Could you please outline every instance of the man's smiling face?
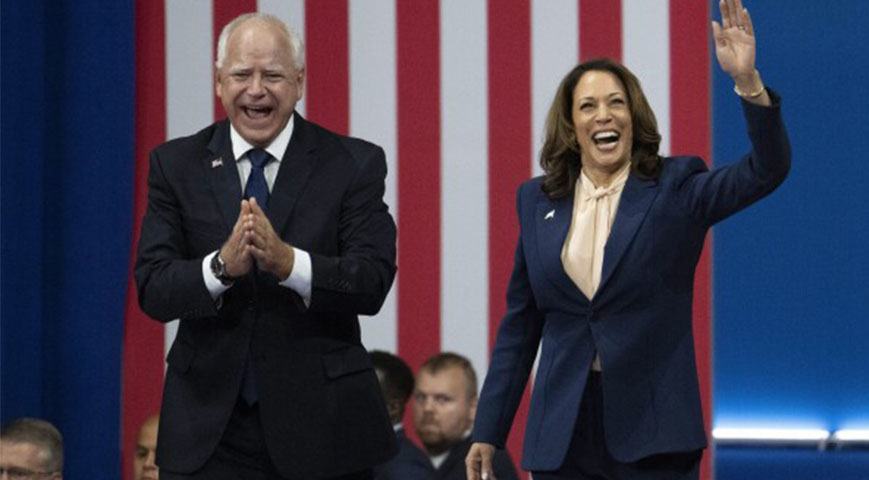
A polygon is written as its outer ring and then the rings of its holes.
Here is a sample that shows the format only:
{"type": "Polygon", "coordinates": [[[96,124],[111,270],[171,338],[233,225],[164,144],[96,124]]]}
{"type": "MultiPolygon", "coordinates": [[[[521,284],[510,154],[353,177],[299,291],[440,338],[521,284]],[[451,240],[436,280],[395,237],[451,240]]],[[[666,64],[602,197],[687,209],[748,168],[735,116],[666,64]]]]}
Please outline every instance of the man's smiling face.
{"type": "Polygon", "coordinates": [[[289,40],[279,27],[261,19],[250,19],[236,27],[227,41],[226,56],[223,63],[216,73],[216,91],[232,125],[246,141],[257,147],[267,147],[286,125],[303,93],[304,73],[295,69],[289,40]]]}

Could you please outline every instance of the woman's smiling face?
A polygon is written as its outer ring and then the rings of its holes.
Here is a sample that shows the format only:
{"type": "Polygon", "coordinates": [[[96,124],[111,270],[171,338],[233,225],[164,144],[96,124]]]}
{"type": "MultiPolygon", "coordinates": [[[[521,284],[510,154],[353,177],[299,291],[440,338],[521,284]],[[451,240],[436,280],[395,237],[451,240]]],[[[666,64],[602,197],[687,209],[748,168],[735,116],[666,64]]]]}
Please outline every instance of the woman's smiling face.
{"type": "Polygon", "coordinates": [[[613,74],[607,71],[593,70],[583,74],[578,81],[573,93],[572,117],[576,139],[580,149],[583,168],[591,180],[604,178],[618,171],[631,157],[633,140],[632,119],[626,91],[620,80],[613,74]]]}

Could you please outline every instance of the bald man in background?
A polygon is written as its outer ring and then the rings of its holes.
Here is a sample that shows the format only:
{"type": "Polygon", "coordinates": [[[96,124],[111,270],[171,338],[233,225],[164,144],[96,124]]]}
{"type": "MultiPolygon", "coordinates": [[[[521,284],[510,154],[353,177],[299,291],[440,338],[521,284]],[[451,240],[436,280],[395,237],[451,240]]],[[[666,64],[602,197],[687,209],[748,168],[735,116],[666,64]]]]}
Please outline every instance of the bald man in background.
{"type": "Polygon", "coordinates": [[[159,470],[156,464],[156,451],[159,416],[155,414],[150,416],[143,422],[138,435],[133,463],[133,480],[159,480],[159,470]]]}

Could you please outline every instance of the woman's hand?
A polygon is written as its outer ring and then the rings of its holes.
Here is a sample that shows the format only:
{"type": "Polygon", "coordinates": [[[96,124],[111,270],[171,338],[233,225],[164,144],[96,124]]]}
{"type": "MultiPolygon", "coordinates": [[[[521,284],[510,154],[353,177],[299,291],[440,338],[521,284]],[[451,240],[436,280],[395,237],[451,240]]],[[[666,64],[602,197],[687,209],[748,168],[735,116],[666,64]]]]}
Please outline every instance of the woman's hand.
{"type": "Polygon", "coordinates": [[[755,68],[755,51],[756,47],[753,27],[747,10],[743,8],[741,0],[721,0],[719,4],[723,26],[713,21],[712,26],[717,59],[722,69],[735,78],[752,74],[755,68]]]}
{"type": "Polygon", "coordinates": [[[492,444],[477,442],[473,443],[465,460],[467,480],[496,480],[493,473],[492,464],[495,448],[492,444]]]}
{"type": "Polygon", "coordinates": [[[763,83],[755,67],[756,53],[756,44],[754,30],[749,13],[743,6],[741,0],[720,0],[719,5],[722,18],[722,25],[713,20],[712,26],[716,55],[721,68],[731,76],[737,88],[737,92],[747,100],[769,106],[769,98],[764,89],[763,83]]]}

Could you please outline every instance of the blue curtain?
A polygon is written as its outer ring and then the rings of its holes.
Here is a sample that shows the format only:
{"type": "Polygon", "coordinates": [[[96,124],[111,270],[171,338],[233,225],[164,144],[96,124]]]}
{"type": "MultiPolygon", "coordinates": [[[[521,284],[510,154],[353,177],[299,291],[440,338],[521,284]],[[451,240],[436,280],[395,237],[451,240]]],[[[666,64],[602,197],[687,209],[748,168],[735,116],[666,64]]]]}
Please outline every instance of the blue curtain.
{"type": "Polygon", "coordinates": [[[20,416],[39,416],[54,422],[64,434],[67,478],[119,478],[121,345],[132,226],[134,111],[134,2],[101,2],[94,0],[2,2],[2,182],[2,237],[0,355],[0,413],[3,423],[20,416]]]}

